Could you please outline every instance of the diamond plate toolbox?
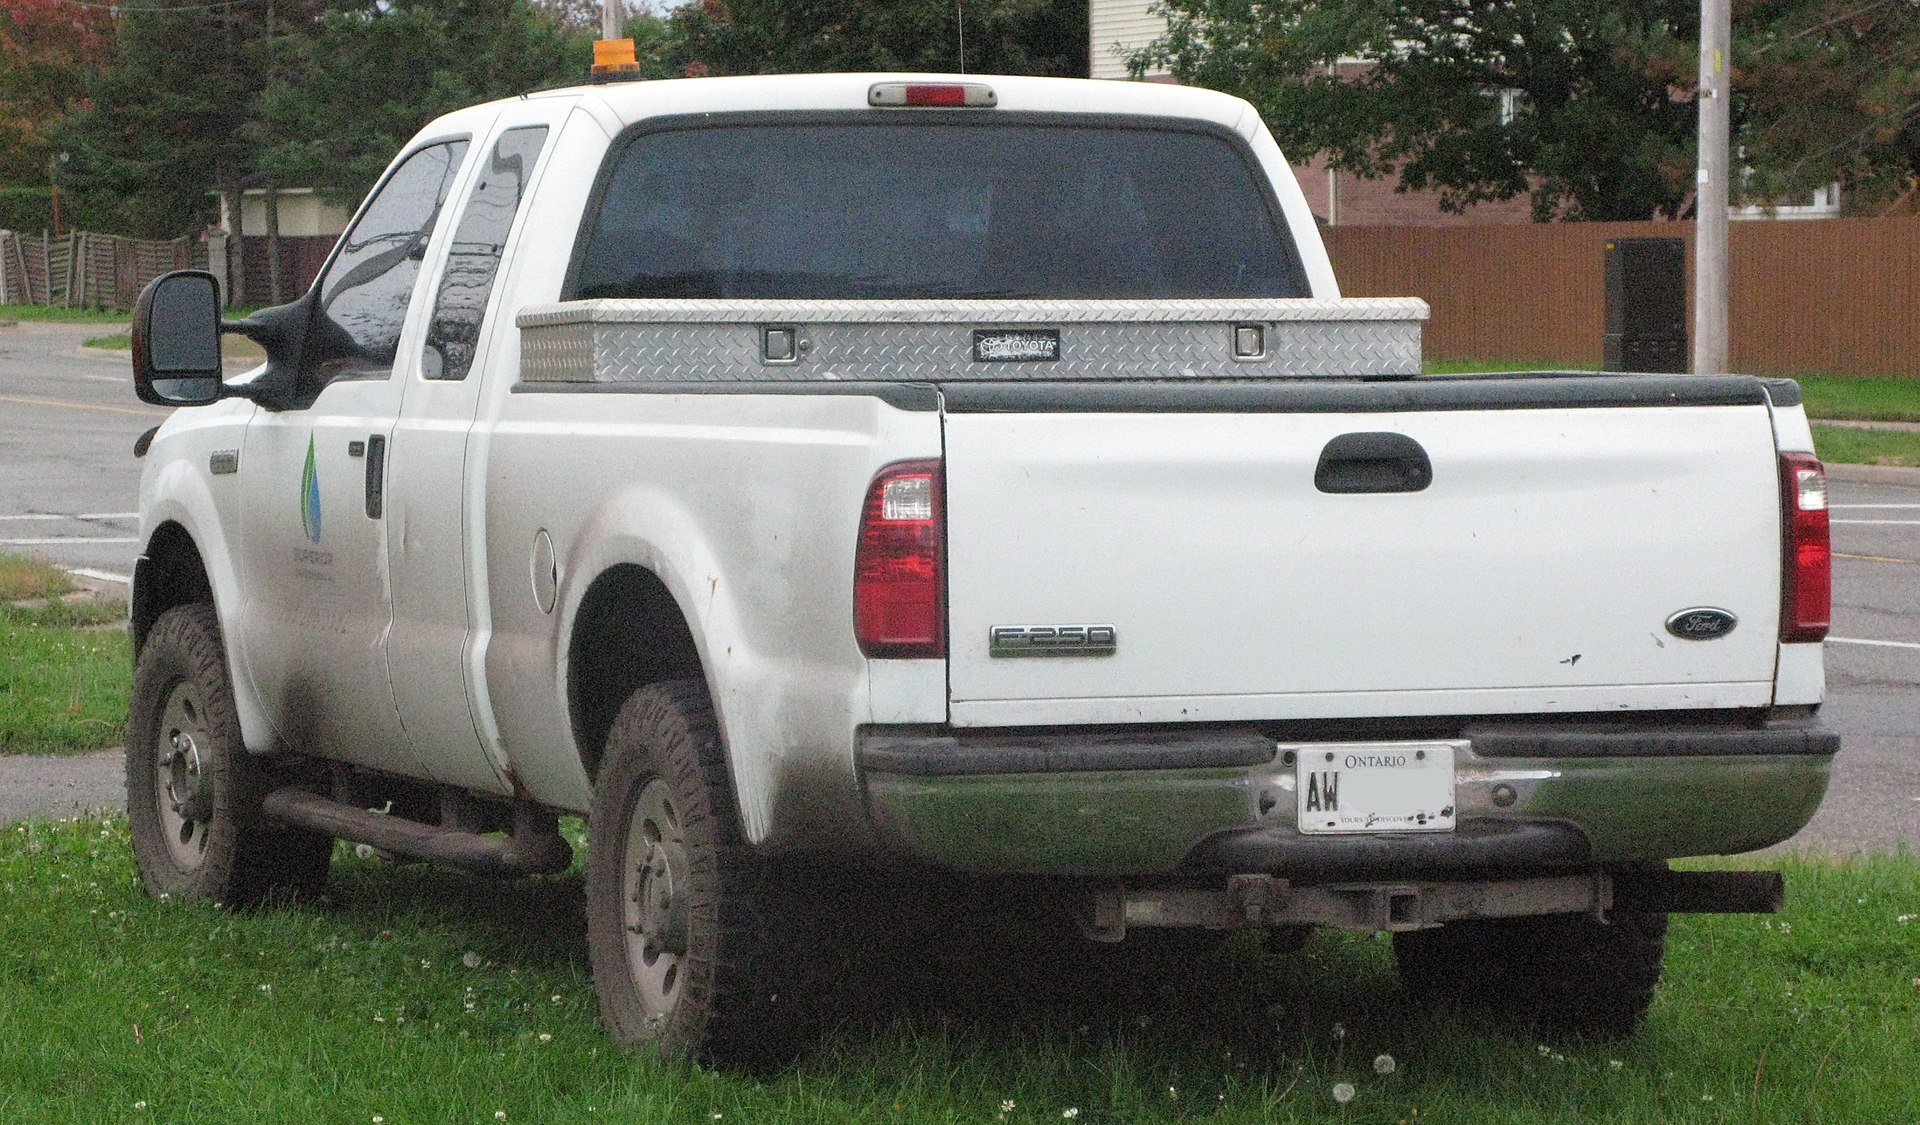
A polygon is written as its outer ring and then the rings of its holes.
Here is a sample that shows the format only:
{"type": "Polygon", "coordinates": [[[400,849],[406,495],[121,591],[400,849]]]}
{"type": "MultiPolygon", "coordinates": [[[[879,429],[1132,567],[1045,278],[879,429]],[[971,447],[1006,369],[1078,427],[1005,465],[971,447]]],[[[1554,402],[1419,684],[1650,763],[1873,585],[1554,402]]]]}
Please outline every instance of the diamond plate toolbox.
{"type": "Polygon", "coordinates": [[[516,319],[522,331],[521,379],[533,383],[675,383],[830,380],[920,382],[1039,380],[1156,380],[1300,377],[1405,377],[1421,372],[1420,332],[1429,307],[1414,298],[1111,301],[1001,300],[927,301],[833,300],[592,300],[528,307],[516,319]]]}

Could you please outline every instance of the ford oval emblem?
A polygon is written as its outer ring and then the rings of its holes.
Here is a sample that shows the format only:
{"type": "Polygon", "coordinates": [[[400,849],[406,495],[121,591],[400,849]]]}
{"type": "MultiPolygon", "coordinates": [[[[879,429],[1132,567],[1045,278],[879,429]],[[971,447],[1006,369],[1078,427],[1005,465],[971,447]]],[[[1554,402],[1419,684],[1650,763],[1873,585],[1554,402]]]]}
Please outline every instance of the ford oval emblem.
{"type": "Polygon", "coordinates": [[[1667,619],[1666,626],[1668,632],[1681,639],[1699,641],[1718,639],[1731,633],[1737,625],[1737,617],[1732,613],[1718,608],[1702,607],[1684,610],[1676,613],[1667,619]]]}

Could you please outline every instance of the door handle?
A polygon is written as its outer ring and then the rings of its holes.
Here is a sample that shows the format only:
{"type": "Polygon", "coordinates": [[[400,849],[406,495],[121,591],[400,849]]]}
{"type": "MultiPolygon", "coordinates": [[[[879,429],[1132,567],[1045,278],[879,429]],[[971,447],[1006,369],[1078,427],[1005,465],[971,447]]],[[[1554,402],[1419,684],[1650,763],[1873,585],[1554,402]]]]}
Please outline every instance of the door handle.
{"type": "Polygon", "coordinates": [[[1323,449],[1315,473],[1316,488],[1325,493],[1340,494],[1417,492],[1425,489],[1432,483],[1432,464],[1424,448],[1415,440],[1403,434],[1387,432],[1358,432],[1336,436],[1323,449]]]}
{"type": "Polygon", "coordinates": [[[368,519],[382,518],[384,505],[384,458],[386,439],[384,435],[372,435],[368,438],[366,453],[365,509],[368,519]]]}

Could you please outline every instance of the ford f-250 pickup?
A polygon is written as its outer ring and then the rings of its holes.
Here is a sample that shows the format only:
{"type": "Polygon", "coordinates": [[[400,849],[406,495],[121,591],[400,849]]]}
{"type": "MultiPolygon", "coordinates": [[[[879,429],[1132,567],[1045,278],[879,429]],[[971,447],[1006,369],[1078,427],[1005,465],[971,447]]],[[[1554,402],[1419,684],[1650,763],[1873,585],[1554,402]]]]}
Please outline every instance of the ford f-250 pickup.
{"type": "Polygon", "coordinates": [[[1422,375],[1420,301],[1342,299],[1309,209],[1259,117],[1244,101],[1194,88],[1003,77],[828,75],[642,83],[553,91],[466,109],[430,123],[392,162],[304,298],[223,324],[211,274],[170,274],[143,295],[135,323],[136,387],[145,400],[182,406],[145,445],[127,789],[135,855],[149,890],[236,903],[324,879],[336,839],[497,875],[557,872],[572,859],[557,818],[588,817],[585,899],[593,980],[611,1033],[675,1056],[754,1058],[806,1023],[808,869],[860,870],[874,883],[928,871],[1032,881],[1097,941],[1152,927],[1390,930],[1407,989],[1589,1032],[1632,1030],[1654,994],[1669,912],[1776,909],[1777,874],[1668,870],[1669,857],[1745,852],[1792,836],[1821,801],[1838,738],[1817,724],[1830,585],[1824,479],[1794,383],[1760,378],[1582,374],[1422,375]],[[221,332],[263,343],[264,366],[224,380],[221,332]]]}

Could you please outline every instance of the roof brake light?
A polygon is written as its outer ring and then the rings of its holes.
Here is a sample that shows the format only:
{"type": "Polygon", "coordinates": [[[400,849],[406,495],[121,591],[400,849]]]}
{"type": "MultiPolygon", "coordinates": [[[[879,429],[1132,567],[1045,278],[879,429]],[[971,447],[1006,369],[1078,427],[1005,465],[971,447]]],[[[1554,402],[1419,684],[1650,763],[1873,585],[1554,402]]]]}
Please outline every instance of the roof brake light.
{"type": "Polygon", "coordinates": [[[997,96],[991,87],[980,83],[891,82],[874,84],[869,88],[868,105],[877,108],[912,107],[977,108],[994,108],[997,104],[997,96]]]}

